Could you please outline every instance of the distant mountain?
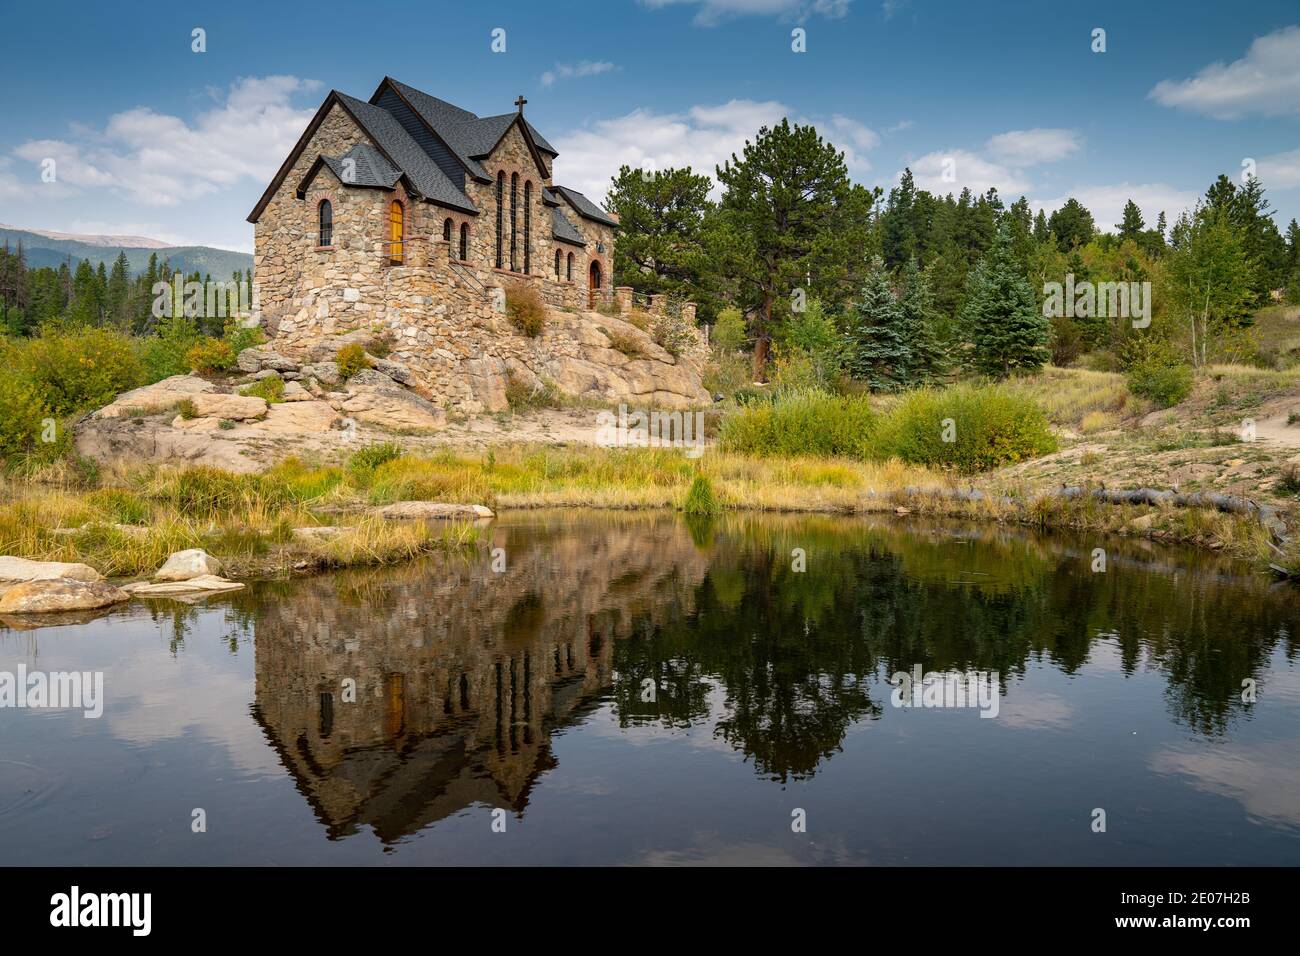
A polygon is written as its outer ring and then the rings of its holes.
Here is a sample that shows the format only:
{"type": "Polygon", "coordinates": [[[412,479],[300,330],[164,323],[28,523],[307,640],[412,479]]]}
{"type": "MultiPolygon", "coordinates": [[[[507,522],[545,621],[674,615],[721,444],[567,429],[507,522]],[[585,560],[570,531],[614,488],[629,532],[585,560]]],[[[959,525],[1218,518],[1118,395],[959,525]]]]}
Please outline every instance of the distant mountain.
{"type": "Polygon", "coordinates": [[[28,267],[56,266],[70,258],[73,269],[83,258],[95,267],[102,261],[108,269],[121,251],[125,251],[131,271],[135,274],[145,271],[151,255],[157,255],[159,263],[169,261],[172,267],[185,273],[196,272],[225,280],[235,271],[246,271],[252,267],[252,255],[202,246],[169,246],[157,240],[144,237],[75,235],[44,230],[26,230],[0,224],[0,246],[7,242],[11,251],[22,241],[28,267]]]}

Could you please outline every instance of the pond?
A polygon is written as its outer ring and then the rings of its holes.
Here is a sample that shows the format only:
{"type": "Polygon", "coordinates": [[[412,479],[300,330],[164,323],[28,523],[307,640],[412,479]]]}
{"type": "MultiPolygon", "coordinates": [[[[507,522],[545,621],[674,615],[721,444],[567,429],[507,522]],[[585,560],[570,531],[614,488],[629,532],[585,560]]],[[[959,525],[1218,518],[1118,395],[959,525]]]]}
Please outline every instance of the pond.
{"type": "Polygon", "coordinates": [[[1297,666],[1298,592],[1230,561],[1142,542],[886,517],[738,517],[688,522],[673,514],[564,512],[503,515],[474,551],[398,566],[262,584],[201,603],[137,602],[93,620],[40,627],[0,622],[0,673],[103,672],[102,717],[71,709],[0,707],[0,864],[1041,864],[1300,864],[1300,670],[1297,666]]]}

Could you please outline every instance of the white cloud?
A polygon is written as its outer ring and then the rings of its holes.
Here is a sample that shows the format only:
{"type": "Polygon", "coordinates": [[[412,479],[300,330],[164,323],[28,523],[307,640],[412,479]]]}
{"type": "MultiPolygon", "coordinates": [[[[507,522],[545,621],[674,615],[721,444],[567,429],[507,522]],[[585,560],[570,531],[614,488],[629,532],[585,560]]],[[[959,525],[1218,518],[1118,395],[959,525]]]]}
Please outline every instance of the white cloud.
{"type": "MultiPolygon", "coordinates": [[[[990,137],[979,152],[959,148],[932,151],[908,163],[917,187],[938,195],[958,193],[966,187],[976,194],[981,194],[992,188],[1009,201],[1033,188],[1024,171],[1030,166],[1059,161],[1081,148],[1081,141],[1075,130],[1035,128],[1023,130],[1012,130],[990,137]]],[[[902,173],[900,169],[892,181],[897,182],[902,173]]]]}
{"type": "Polygon", "coordinates": [[[975,194],[981,194],[995,187],[1003,197],[1018,195],[1029,189],[1029,183],[1017,172],[1008,167],[966,150],[957,149],[927,153],[909,164],[917,187],[941,196],[968,188],[975,194]]]}
{"type": "Polygon", "coordinates": [[[1300,114],[1300,26],[1290,26],[1254,40],[1245,57],[1228,64],[1217,62],[1204,67],[1195,76],[1181,81],[1163,80],[1150,91],[1149,96],[1163,105],[1180,108],[1221,119],[1234,119],[1252,113],[1268,116],[1300,114]]]}
{"type": "Polygon", "coordinates": [[[720,105],[698,105],[683,113],[658,113],[641,109],[555,138],[560,155],[556,162],[555,182],[573,187],[600,202],[621,165],[634,168],[655,169],[690,166],[695,172],[715,178],[715,168],[742,151],[745,141],[753,139],[760,128],[774,126],[787,116],[795,122],[815,125],[823,138],[845,153],[845,163],[852,174],[871,168],[865,154],[880,143],[880,134],[853,118],[837,113],[824,120],[800,118],[778,101],[733,100],[720,105]]]}
{"type": "Polygon", "coordinates": [[[617,70],[617,66],[611,62],[603,61],[581,61],[577,63],[557,63],[554,68],[543,73],[540,79],[542,87],[550,87],[559,79],[579,78],[598,75],[617,70]]]}
{"type": "Polygon", "coordinates": [[[1012,167],[1025,167],[1043,163],[1058,161],[1078,151],[1081,145],[1077,132],[1067,129],[1034,128],[1026,130],[1013,130],[990,137],[986,145],[986,150],[993,159],[1012,167]]]}
{"type": "Polygon", "coordinates": [[[645,6],[655,9],[676,5],[693,5],[699,8],[694,19],[695,24],[701,26],[713,26],[729,18],[754,15],[778,17],[803,21],[815,14],[829,18],[839,18],[846,15],[852,0],[642,0],[645,6]]]}
{"type": "Polygon", "coordinates": [[[883,0],[882,7],[882,11],[883,19],[887,21],[893,18],[899,12],[906,8],[911,0],[883,0]]]}
{"type": "Polygon", "coordinates": [[[1260,158],[1257,162],[1256,173],[1264,185],[1272,189],[1288,189],[1300,186],[1300,149],[1290,151],[1260,158]]]}
{"type": "Polygon", "coordinates": [[[1179,189],[1166,183],[1124,184],[1079,186],[1058,197],[1030,200],[1033,210],[1044,209],[1049,216],[1052,211],[1062,206],[1068,198],[1073,197],[1083,204],[1092,214],[1098,230],[1113,232],[1122,219],[1123,207],[1130,198],[1139,206],[1148,228],[1154,228],[1160,211],[1166,212],[1167,222],[1171,225],[1182,210],[1191,208],[1200,196],[1198,192],[1179,189]]]}
{"type": "Polygon", "coordinates": [[[141,106],[110,117],[102,131],[74,129],[78,141],[46,140],[26,142],[13,151],[18,158],[37,163],[48,157],[56,159],[58,182],[83,190],[108,189],[138,203],[153,206],[173,206],[223,189],[246,179],[261,183],[269,180],[312,116],[315,109],[297,109],[289,104],[293,94],[315,91],[320,84],[287,75],[238,79],[222,102],[188,121],[141,106]]]}

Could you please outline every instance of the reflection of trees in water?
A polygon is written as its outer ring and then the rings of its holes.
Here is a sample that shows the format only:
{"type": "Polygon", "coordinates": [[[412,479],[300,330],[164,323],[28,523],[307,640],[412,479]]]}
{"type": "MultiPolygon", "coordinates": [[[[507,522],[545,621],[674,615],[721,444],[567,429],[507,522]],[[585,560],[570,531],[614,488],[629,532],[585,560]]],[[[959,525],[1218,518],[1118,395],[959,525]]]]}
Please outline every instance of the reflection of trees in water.
{"type": "MultiPolygon", "coordinates": [[[[671,615],[654,631],[619,645],[614,662],[619,679],[614,694],[623,723],[657,719],[676,725],[706,718],[712,678],[725,688],[727,712],[718,719],[718,734],[754,759],[758,771],[779,780],[808,775],[840,746],[849,724],[880,712],[867,690],[873,679],[920,664],[924,670],[997,670],[1005,679],[1044,659],[1067,674],[1085,666],[1099,639],[1116,641],[1125,673],[1150,665],[1164,673],[1172,718],[1205,735],[1221,735],[1245,708],[1240,696],[1243,678],[1259,678],[1279,641],[1294,655],[1294,596],[1250,577],[1225,580],[1211,567],[1203,573],[1161,562],[1162,552],[1112,551],[1108,572],[1091,571],[1091,550],[1069,541],[997,532],[954,537],[950,532],[803,519],[730,522],[710,529],[710,564],[691,615],[671,615]],[[642,680],[656,679],[661,692],[654,704],[641,700],[642,680]],[[791,570],[791,549],[803,548],[809,557],[806,573],[791,570]]],[[[1164,557],[1185,563],[1186,554],[1164,557]]]]}

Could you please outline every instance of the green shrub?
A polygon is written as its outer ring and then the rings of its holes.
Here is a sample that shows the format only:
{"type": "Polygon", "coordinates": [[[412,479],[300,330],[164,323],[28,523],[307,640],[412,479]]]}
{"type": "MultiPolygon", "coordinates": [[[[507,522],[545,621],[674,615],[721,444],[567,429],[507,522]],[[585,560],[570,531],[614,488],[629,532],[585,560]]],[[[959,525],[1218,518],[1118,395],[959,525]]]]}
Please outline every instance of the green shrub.
{"type": "Polygon", "coordinates": [[[688,515],[709,516],[718,514],[721,509],[711,483],[705,475],[696,475],[685,497],[682,508],[683,512],[688,515]]]}
{"type": "Polygon", "coordinates": [[[261,379],[239,390],[240,395],[263,398],[269,403],[279,403],[283,401],[285,386],[284,380],[276,373],[261,379]]]}
{"type": "Polygon", "coordinates": [[[609,329],[600,325],[599,330],[605,335],[609,342],[609,347],[633,359],[642,357],[643,353],[640,342],[632,335],[617,329],[609,329]]]}
{"type": "Polygon", "coordinates": [[[39,449],[45,421],[51,414],[36,389],[26,377],[10,369],[0,369],[0,458],[9,459],[14,456],[29,454],[39,449]]]}
{"type": "Polygon", "coordinates": [[[721,350],[728,352],[740,351],[745,345],[747,338],[744,316],[739,309],[731,307],[722,310],[716,318],[712,334],[712,342],[721,350]]]}
{"type": "Polygon", "coordinates": [[[363,347],[357,343],[353,343],[342,346],[337,352],[335,360],[344,378],[349,378],[361,371],[371,367],[369,359],[363,347]]]}
{"type": "Polygon", "coordinates": [[[184,399],[177,403],[177,411],[180,417],[187,420],[198,418],[197,408],[191,399],[184,399]]]}
{"type": "Polygon", "coordinates": [[[960,384],[946,389],[924,388],[906,394],[882,419],[874,437],[871,455],[878,460],[894,457],[910,463],[953,469],[962,473],[978,472],[1049,453],[1057,448],[1044,412],[1032,400],[1003,385],[960,384]]]}
{"type": "Polygon", "coordinates": [[[145,372],[134,341],[127,335],[109,329],[69,327],[44,329],[39,336],[12,350],[10,355],[21,373],[55,416],[61,416],[106,405],[120,393],[144,384],[145,372]]]}
{"type": "Polygon", "coordinates": [[[785,393],[774,400],[747,404],[722,422],[719,443],[722,449],[763,456],[841,456],[869,458],[870,442],[876,423],[876,416],[865,398],[832,396],[819,390],[785,393]]]}
{"type": "Polygon", "coordinates": [[[1165,409],[1177,404],[1190,394],[1193,384],[1192,370],[1187,365],[1166,363],[1157,359],[1151,359],[1132,364],[1128,370],[1127,381],[1129,389],[1133,394],[1151,401],[1165,409]]]}
{"type": "Polygon", "coordinates": [[[523,335],[536,338],[542,331],[545,324],[545,306],[537,289],[530,285],[516,284],[506,288],[506,312],[510,320],[523,335]]]}
{"type": "Polygon", "coordinates": [[[247,327],[237,322],[229,322],[224,328],[224,338],[232,353],[236,358],[244,349],[256,347],[265,341],[265,336],[258,326],[247,327]]]}
{"type": "Polygon", "coordinates": [[[201,374],[210,374],[214,372],[227,370],[235,364],[236,353],[232,349],[229,343],[221,339],[203,337],[186,352],[185,359],[190,369],[201,374]]]}
{"type": "Polygon", "coordinates": [[[360,449],[349,457],[347,464],[348,471],[362,480],[368,479],[377,467],[401,457],[403,453],[402,447],[394,442],[384,442],[370,445],[360,449]]]}
{"type": "Polygon", "coordinates": [[[675,358],[697,341],[694,326],[686,320],[682,313],[672,314],[666,312],[653,317],[651,329],[652,338],[662,348],[675,358]]]}
{"type": "Polygon", "coordinates": [[[103,488],[90,492],[85,499],[88,506],[104,514],[115,523],[135,525],[147,524],[152,516],[152,510],[148,502],[132,491],[120,488],[103,488]]]}
{"type": "Polygon", "coordinates": [[[145,371],[146,383],[153,383],[172,376],[186,374],[191,370],[186,358],[187,352],[202,338],[193,321],[182,316],[161,320],[155,334],[143,340],[141,347],[141,356],[145,371]]]}

